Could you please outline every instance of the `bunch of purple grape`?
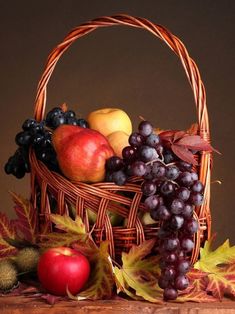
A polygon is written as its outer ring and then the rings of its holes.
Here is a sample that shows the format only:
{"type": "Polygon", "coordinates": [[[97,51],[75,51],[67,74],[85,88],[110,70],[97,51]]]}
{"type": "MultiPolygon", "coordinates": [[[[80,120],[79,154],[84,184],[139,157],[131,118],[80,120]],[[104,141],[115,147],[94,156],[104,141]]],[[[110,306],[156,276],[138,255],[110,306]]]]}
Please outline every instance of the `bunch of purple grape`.
{"type": "Polygon", "coordinates": [[[18,146],[18,148],[14,154],[14,155],[10,157],[5,165],[5,172],[8,174],[13,174],[17,178],[23,178],[26,172],[30,172],[29,155],[29,148],[32,146],[35,151],[37,158],[45,164],[50,170],[59,172],[59,169],[55,151],[52,145],[51,137],[52,131],[51,133],[50,129],[56,129],[59,125],[66,124],[75,125],[86,128],[88,124],[86,120],[76,118],[75,112],[71,110],[63,111],[60,107],[56,107],[47,113],[46,119],[41,122],[38,122],[34,119],[28,119],[23,123],[21,132],[16,134],[15,141],[18,146]]]}
{"type": "Polygon", "coordinates": [[[161,275],[158,282],[159,286],[164,290],[164,299],[169,300],[173,300],[177,298],[178,290],[183,290],[188,287],[189,281],[186,275],[190,267],[189,257],[194,247],[193,235],[198,231],[198,223],[193,217],[193,213],[195,206],[200,206],[203,201],[203,185],[198,179],[197,173],[193,171],[192,165],[181,160],[162,144],[160,136],[154,133],[152,125],[146,121],[142,121],[139,125],[138,132],[132,133],[129,138],[129,142],[130,146],[124,148],[122,154],[124,158],[112,157],[106,162],[106,180],[111,181],[119,185],[125,184],[129,177],[133,176],[142,177],[141,189],[143,193],[145,206],[150,213],[152,219],[161,222],[161,226],[158,234],[160,259],[161,275]]]}

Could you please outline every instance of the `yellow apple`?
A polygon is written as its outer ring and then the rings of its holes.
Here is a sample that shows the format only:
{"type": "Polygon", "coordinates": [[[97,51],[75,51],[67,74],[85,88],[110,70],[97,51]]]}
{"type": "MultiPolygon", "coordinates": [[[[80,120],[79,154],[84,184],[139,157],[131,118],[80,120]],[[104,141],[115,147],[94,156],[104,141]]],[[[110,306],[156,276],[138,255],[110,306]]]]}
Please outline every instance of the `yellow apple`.
{"type": "Polygon", "coordinates": [[[120,109],[116,108],[104,108],[92,112],[88,115],[87,120],[89,124],[90,128],[98,131],[105,136],[107,136],[112,133],[118,131],[122,131],[129,135],[132,133],[132,124],[130,119],[126,112],[120,109]]]}
{"type": "Polygon", "coordinates": [[[121,158],[122,158],[122,151],[124,147],[129,146],[129,141],[128,143],[129,136],[128,134],[122,131],[117,131],[108,135],[107,138],[110,145],[114,151],[115,155],[121,158]]]}

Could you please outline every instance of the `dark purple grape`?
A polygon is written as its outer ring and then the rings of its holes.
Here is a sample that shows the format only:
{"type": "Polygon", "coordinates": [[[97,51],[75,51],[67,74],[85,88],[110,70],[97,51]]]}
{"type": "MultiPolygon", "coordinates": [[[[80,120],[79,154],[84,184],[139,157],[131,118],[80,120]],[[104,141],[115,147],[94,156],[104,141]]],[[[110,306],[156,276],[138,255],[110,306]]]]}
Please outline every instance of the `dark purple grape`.
{"type": "Polygon", "coordinates": [[[135,132],[131,134],[129,138],[129,143],[131,146],[138,147],[143,145],[144,143],[144,137],[140,134],[136,132],[135,132]]]}
{"type": "Polygon", "coordinates": [[[191,176],[193,181],[197,181],[198,179],[198,174],[195,172],[191,172],[191,176]]]}
{"type": "Polygon", "coordinates": [[[161,162],[157,161],[153,163],[152,168],[152,174],[154,178],[162,178],[164,177],[166,172],[166,168],[161,162]]]}
{"type": "Polygon", "coordinates": [[[140,161],[135,161],[131,166],[131,171],[134,176],[138,176],[141,177],[145,175],[147,167],[144,162],[140,161]]]}
{"type": "Polygon", "coordinates": [[[182,216],[178,215],[174,215],[171,219],[170,223],[170,227],[175,230],[177,230],[181,229],[184,223],[184,218],[182,216]]]}
{"type": "Polygon", "coordinates": [[[164,289],[164,293],[163,294],[164,300],[173,300],[177,299],[178,294],[177,290],[173,288],[168,288],[168,287],[164,289]]]}
{"type": "Polygon", "coordinates": [[[181,248],[186,252],[192,252],[193,248],[194,248],[194,244],[193,240],[192,240],[189,238],[183,238],[181,241],[181,248]]]}
{"type": "Polygon", "coordinates": [[[166,206],[162,205],[160,205],[157,209],[157,214],[156,212],[158,219],[165,221],[168,220],[171,216],[171,214],[167,208],[166,206]]]}
{"type": "Polygon", "coordinates": [[[153,126],[147,121],[143,121],[139,123],[138,129],[140,134],[145,137],[149,136],[153,131],[153,126]]]}
{"type": "Polygon", "coordinates": [[[204,199],[202,194],[198,193],[194,193],[196,192],[192,193],[191,192],[188,202],[193,205],[198,206],[202,205],[203,201],[203,199],[204,199]]]}
{"type": "Polygon", "coordinates": [[[116,171],[120,170],[124,167],[124,163],[122,159],[121,158],[116,156],[113,156],[108,159],[107,158],[106,164],[106,166],[105,164],[107,170],[112,171],[116,171]]]}
{"type": "Polygon", "coordinates": [[[175,190],[175,187],[173,183],[169,181],[165,181],[161,186],[160,190],[161,192],[164,196],[168,196],[173,194],[175,190]]]}
{"type": "Polygon", "coordinates": [[[64,115],[66,119],[66,123],[67,121],[67,119],[74,118],[76,117],[76,113],[75,112],[71,110],[66,110],[68,111],[64,112],[64,115]]]}
{"type": "Polygon", "coordinates": [[[173,266],[169,266],[167,267],[163,270],[161,275],[162,275],[164,279],[171,281],[175,278],[176,272],[175,268],[173,266]]]}
{"type": "Polygon", "coordinates": [[[189,285],[189,281],[187,277],[183,275],[180,275],[176,277],[174,285],[177,290],[185,290],[189,285]]]}
{"type": "Polygon", "coordinates": [[[190,264],[189,261],[182,259],[180,259],[176,265],[176,269],[179,274],[184,274],[188,272],[190,268],[190,264]]]}
{"type": "Polygon", "coordinates": [[[187,221],[186,221],[184,225],[184,232],[186,232],[190,235],[192,235],[198,231],[198,223],[195,219],[191,219],[187,221]]]}
{"type": "Polygon", "coordinates": [[[167,239],[170,235],[171,237],[172,231],[168,229],[166,229],[163,227],[161,227],[158,232],[157,235],[158,238],[162,240],[165,239],[167,239]]]}
{"type": "Polygon", "coordinates": [[[160,198],[156,195],[152,195],[152,196],[147,197],[144,202],[146,209],[151,210],[152,210],[156,209],[160,202],[160,198]]]}
{"type": "Polygon", "coordinates": [[[194,193],[195,192],[199,193],[203,192],[204,187],[202,183],[198,180],[199,181],[195,181],[192,186],[191,189],[194,193]]]}
{"type": "Polygon", "coordinates": [[[59,126],[65,124],[66,120],[64,116],[64,113],[60,113],[62,114],[59,114],[55,116],[51,119],[50,127],[53,129],[55,129],[59,126]]]}
{"type": "Polygon", "coordinates": [[[193,183],[192,177],[190,172],[186,171],[181,173],[180,174],[177,181],[181,184],[180,185],[184,186],[185,187],[190,187],[193,183]]]}
{"type": "Polygon", "coordinates": [[[113,173],[108,171],[106,171],[105,176],[105,182],[113,182],[114,181],[113,178],[113,173]]]}
{"type": "Polygon", "coordinates": [[[181,213],[184,218],[187,219],[191,218],[192,217],[194,208],[193,207],[191,204],[186,203],[183,208],[182,213],[181,213]]]}
{"type": "Polygon", "coordinates": [[[44,134],[40,133],[37,133],[32,136],[33,137],[32,142],[33,147],[37,146],[41,144],[45,137],[44,134]]]}
{"type": "Polygon", "coordinates": [[[163,249],[167,251],[171,251],[169,252],[177,250],[179,246],[179,239],[177,238],[167,238],[169,239],[165,239],[163,245],[163,249]]]}
{"type": "Polygon", "coordinates": [[[177,162],[177,165],[181,172],[182,171],[190,171],[192,168],[192,164],[188,163],[184,161],[181,161],[177,162]]]}
{"type": "Polygon", "coordinates": [[[180,199],[176,198],[172,200],[170,207],[171,213],[178,215],[176,214],[181,214],[184,207],[184,202],[180,199]]]}
{"type": "Polygon", "coordinates": [[[112,176],[114,183],[121,186],[125,184],[127,179],[127,177],[124,171],[123,170],[119,170],[119,171],[114,172],[112,176]]]}
{"type": "Polygon", "coordinates": [[[169,280],[167,280],[162,276],[160,276],[158,280],[158,284],[161,289],[164,289],[168,287],[169,285],[169,280]]]}
{"type": "Polygon", "coordinates": [[[181,187],[177,189],[175,195],[178,199],[180,199],[185,202],[186,201],[189,199],[190,195],[190,190],[188,188],[184,187],[181,187]]]}
{"type": "Polygon", "coordinates": [[[164,160],[165,163],[168,164],[174,161],[175,157],[171,151],[166,150],[163,154],[164,160]]]}
{"type": "Polygon", "coordinates": [[[144,179],[147,180],[152,180],[154,178],[152,172],[152,167],[149,163],[147,166],[146,164],[146,171],[144,175],[143,176],[144,179]]]}
{"type": "Polygon", "coordinates": [[[20,132],[16,135],[15,140],[16,144],[19,146],[29,146],[31,143],[31,139],[32,139],[31,135],[29,131],[24,131],[20,132]]]}
{"type": "Polygon", "coordinates": [[[22,127],[22,128],[24,131],[28,131],[36,125],[37,123],[35,119],[26,119],[23,124],[22,127]]]}
{"type": "Polygon", "coordinates": [[[156,146],[160,143],[160,139],[158,135],[153,133],[149,135],[146,139],[146,143],[148,146],[156,148],[156,146]]]}
{"type": "Polygon", "coordinates": [[[154,160],[158,158],[159,157],[155,149],[154,148],[149,146],[144,145],[140,147],[138,152],[140,160],[144,161],[145,162],[153,161],[154,160]]]}
{"type": "Polygon", "coordinates": [[[83,128],[89,128],[89,126],[88,122],[84,119],[77,119],[77,125],[83,128]]]}
{"type": "Polygon", "coordinates": [[[122,151],[122,155],[124,159],[128,162],[131,162],[135,160],[136,158],[136,151],[132,146],[129,146],[125,147],[122,151]]]}
{"type": "Polygon", "coordinates": [[[63,110],[59,107],[55,107],[47,113],[46,118],[46,125],[49,126],[51,125],[51,121],[55,116],[59,115],[64,114],[63,110]]]}
{"type": "Polygon", "coordinates": [[[151,181],[144,181],[142,185],[141,184],[141,189],[144,195],[147,196],[154,195],[156,193],[157,187],[156,189],[156,185],[153,181],[149,180],[151,181]]]}
{"type": "Polygon", "coordinates": [[[78,125],[78,121],[76,117],[68,117],[64,118],[66,119],[65,123],[69,125],[79,126],[78,125]]]}
{"type": "Polygon", "coordinates": [[[166,174],[165,174],[167,179],[172,180],[178,179],[176,178],[178,177],[180,173],[178,167],[174,165],[166,167],[166,174]]]}
{"type": "Polygon", "coordinates": [[[168,264],[174,264],[177,260],[177,255],[178,254],[174,253],[165,252],[164,254],[163,252],[162,259],[168,264]]]}

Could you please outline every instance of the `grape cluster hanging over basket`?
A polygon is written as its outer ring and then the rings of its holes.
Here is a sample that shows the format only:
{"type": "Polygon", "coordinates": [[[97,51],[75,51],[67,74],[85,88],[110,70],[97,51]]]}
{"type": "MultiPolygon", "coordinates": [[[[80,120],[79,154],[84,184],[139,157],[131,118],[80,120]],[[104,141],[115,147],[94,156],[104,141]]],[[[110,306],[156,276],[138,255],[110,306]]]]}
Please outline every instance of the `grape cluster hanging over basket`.
{"type": "MultiPolygon", "coordinates": [[[[55,213],[55,209],[52,205],[51,198],[56,202],[56,213],[62,215],[70,215],[71,206],[82,219],[86,227],[87,231],[91,231],[89,226],[88,209],[97,213],[95,225],[92,230],[92,236],[97,244],[106,239],[110,241],[110,254],[112,258],[118,260],[122,251],[127,251],[135,244],[141,244],[145,239],[156,238],[160,227],[160,221],[150,225],[143,225],[138,215],[139,211],[144,211],[145,207],[141,187],[141,181],[135,178],[129,181],[125,185],[119,186],[111,182],[102,182],[91,184],[80,182],[71,182],[63,176],[48,169],[36,156],[35,152],[31,148],[30,153],[31,177],[31,196],[33,205],[39,212],[40,229],[42,230],[46,227],[53,231],[49,218],[50,213],[55,213]],[[126,220],[126,224],[122,226],[112,226],[107,210],[122,216],[126,220]]],[[[58,61],[71,44],[81,37],[99,28],[111,26],[130,26],[145,29],[163,41],[180,59],[192,89],[197,110],[198,128],[197,133],[203,139],[209,142],[210,138],[205,90],[196,64],[190,57],[182,42],[165,28],[142,18],[133,17],[126,15],[119,15],[115,16],[98,18],[73,29],[57,47],[50,54],[43,74],[38,85],[34,115],[38,122],[43,121],[46,107],[47,85],[58,61]]],[[[192,263],[197,260],[201,244],[210,237],[211,230],[210,201],[210,186],[211,156],[210,152],[202,152],[197,155],[199,165],[195,170],[204,186],[204,200],[202,206],[196,206],[193,215],[200,226],[194,236],[194,248],[190,256],[192,263]]]]}

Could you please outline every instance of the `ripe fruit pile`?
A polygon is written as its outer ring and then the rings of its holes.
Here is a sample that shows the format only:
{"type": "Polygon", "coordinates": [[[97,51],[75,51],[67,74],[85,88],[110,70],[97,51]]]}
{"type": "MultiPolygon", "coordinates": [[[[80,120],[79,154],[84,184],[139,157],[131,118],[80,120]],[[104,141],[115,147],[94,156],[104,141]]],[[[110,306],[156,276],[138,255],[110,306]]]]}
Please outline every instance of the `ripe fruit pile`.
{"type": "Polygon", "coordinates": [[[49,169],[53,171],[59,171],[59,169],[55,151],[52,144],[51,137],[51,130],[55,130],[59,126],[63,124],[72,125],[76,125],[84,128],[88,128],[88,124],[86,120],[76,118],[76,115],[74,111],[70,110],[63,111],[61,107],[56,107],[47,113],[46,119],[41,122],[38,122],[34,119],[26,119],[22,126],[22,131],[17,134],[15,138],[15,141],[18,146],[18,148],[14,154],[14,155],[9,158],[5,166],[5,172],[8,174],[13,174],[17,178],[23,178],[26,172],[30,172],[29,157],[29,148],[32,146],[35,151],[37,157],[40,161],[44,162],[49,169]]]}
{"type": "Polygon", "coordinates": [[[154,133],[152,125],[146,121],[140,122],[138,133],[132,133],[129,138],[129,145],[122,150],[123,159],[115,156],[107,160],[106,165],[106,180],[114,182],[119,185],[125,184],[129,177],[133,176],[142,177],[141,189],[145,199],[146,210],[150,212],[151,218],[156,221],[160,219],[161,225],[159,232],[158,232],[161,274],[158,284],[164,291],[164,298],[167,300],[173,300],[177,298],[178,290],[183,290],[188,287],[189,281],[186,274],[190,267],[189,256],[194,247],[193,235],[198,231],[198,223],[193,217],[193,211],[195,206],[200,206],[203,201],[203,185],[198,179],[197,173],[193,171],[192,165],[181,160],[162,145],[160,136],[154,133]]]}

